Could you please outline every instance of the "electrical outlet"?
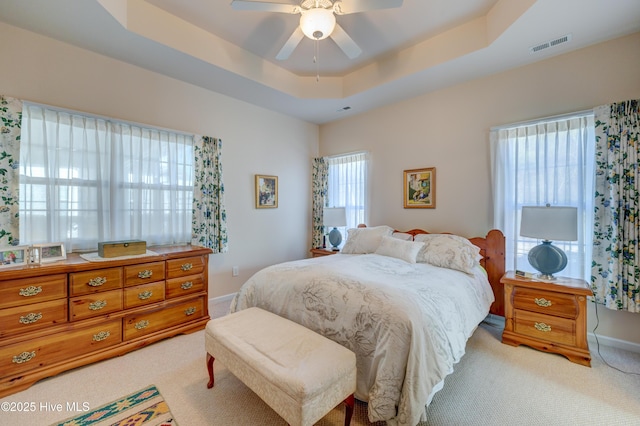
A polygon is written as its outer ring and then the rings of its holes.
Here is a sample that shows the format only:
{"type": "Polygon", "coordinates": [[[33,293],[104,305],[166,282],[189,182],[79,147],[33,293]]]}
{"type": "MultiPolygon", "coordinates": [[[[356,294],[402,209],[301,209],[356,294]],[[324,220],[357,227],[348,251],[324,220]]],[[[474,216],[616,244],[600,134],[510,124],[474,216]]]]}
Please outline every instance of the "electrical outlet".
{"type": "Polygon", "coordinates": [[[233,266],[232,269],[232,276],[236,277],[237,276],[239,275],[239,267],[237,266],[233,266]]]}

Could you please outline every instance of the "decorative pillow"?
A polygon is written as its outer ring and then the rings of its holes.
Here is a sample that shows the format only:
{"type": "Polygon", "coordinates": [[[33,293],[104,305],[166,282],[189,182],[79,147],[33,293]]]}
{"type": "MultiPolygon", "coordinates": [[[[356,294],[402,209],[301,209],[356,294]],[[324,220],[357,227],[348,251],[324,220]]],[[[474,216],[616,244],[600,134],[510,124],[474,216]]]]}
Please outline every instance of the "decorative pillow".
{"type": "Polygon", "coordinates": [[[413,237],[411,234],[399,232],[393,232],[392,237],[405,241],[413,241],[413,237]]]}
{"type": "Polygon", "coordinates": [[[361,228],[352,228],[347,231],[347,239],[341,253],[348,254],[365,254],[375,252],[384,236],[390,236],[393,232],[393,228],[386,226],[377,226],[379,227],[361,228]]]}
{"type": "Polygon", "coordinates": [[[437,266],[461,271],[467,273],[473,273],[473,269],[478,263],[480,249],[468,240],[460,236],[445,234],[423,234],[416,236],[416,240],[419,240],[424,243],[424,247],[419,252],[417,258],[417,262],[428,263],[437,266]]]}
{"type": "Polygon", "coordinates": [[[401,240],[392,236],[384,236],[382,239],[380,244],[375,252],[377,254],[397,258],[405,261],[409,263],[416,263],[417,255],[424,245],[424,243],[420,242],[407,241],[401,240]]]}

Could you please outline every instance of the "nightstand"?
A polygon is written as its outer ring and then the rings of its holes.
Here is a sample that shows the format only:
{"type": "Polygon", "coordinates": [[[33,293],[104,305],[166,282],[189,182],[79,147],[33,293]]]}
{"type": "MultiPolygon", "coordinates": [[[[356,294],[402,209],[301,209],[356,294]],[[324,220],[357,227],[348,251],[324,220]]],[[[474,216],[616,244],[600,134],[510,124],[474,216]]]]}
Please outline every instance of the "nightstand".
{"type": "Polygon", "coordinates": [[[330,248],[314,248],[310,250],[312,257],[319,257],[336,254],[340,253],[340,251],[334,251],[330,248]]]}
{"type": "Polygon", "coordinates": [[[563,355],[573,362],[590,367],[591,358],[586,335],[586,304],[587,296],[591,296],[592,292],[587,282],[583,280],[559,277],[553,282],[520,277],[510,270],[500,279],[504,286],[505,302],[505,327],[502,337],[502,342],[514,346],[522,344],[544,351],[563,355]]]}

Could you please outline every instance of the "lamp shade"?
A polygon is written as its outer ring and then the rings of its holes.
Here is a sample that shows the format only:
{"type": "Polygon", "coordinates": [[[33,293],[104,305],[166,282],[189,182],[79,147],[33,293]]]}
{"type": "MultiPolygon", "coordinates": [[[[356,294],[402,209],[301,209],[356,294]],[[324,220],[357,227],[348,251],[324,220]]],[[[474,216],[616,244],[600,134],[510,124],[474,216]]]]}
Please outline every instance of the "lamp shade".
{"type": "Polygon", "coordinates": [[[305,35],[312,40],[322,40],[328,37],[334,30],[336,23],[336,19],[332,10],[320,8],[313,8],[308,10],[304,10],[301,12],[300,27],[305,35]]]}
{"type": "Polygon", "coordinates": [[[552,207],[548,206],[523,206],[522,211],[520,231],[521,236],[540,239],[550,241],[577,241],[577,208],[571,207],[556,206],[552,207]]]}
{"type": "Polygon", "coordinates": [[[346,226],[346,209],[343,207],[339,207],[335,208],[324,208],[323,222],[325,226],[330,227],[341,227],[346,226]]]}

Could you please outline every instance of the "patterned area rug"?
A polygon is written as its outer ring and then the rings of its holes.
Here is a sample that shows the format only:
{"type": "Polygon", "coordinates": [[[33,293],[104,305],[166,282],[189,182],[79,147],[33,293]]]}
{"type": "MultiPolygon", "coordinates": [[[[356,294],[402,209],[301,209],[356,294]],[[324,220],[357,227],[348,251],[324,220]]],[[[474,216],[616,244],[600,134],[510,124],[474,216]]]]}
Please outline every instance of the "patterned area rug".
{"type": "Polygon", "coordinates": [[[141,390],[95,409],[51,426],[126,426],[177,426],[168,406],[159,391],[153,384],[141,390]]]}

